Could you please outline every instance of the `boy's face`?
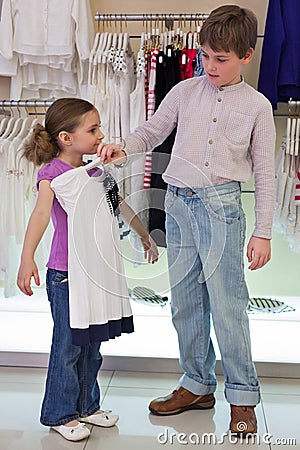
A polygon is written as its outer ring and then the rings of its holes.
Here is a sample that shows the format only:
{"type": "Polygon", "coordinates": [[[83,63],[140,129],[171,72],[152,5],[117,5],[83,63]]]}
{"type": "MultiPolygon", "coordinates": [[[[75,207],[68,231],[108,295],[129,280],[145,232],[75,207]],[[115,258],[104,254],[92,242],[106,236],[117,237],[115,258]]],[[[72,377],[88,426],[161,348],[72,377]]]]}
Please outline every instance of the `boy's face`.
{"type": "Polygon", "coordinates": [[[253,48],[249,50],[244,58],[240,59],[234,51],[226,52],[225,51],[215,52],[206,44],[202,46],[202,62],[207,77],[211,84],[219,87],[233,85],[239,83],[241,80],[241,75],[243,66],[249,63],[252,58],[254,52],[253,48]]]}

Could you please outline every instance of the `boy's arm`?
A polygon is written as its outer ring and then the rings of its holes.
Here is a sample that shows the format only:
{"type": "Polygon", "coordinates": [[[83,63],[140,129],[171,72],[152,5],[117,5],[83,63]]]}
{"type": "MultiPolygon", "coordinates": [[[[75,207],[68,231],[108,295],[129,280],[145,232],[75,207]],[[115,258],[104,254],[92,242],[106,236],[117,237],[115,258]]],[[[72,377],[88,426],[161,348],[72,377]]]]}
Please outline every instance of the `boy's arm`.
{"type": "Polygon", "coordinates": [[[24,294],[31,296],[33,292],[31,288],[31,278],[34,277],[36,285],[40,284],[39,276],[37,267],[34,261],[34,257],[35,251],[49,223],[54,194],[50,186],[50,182],[47,180],[41,180],[39,184],[39,192],[37,202],[29,220],[25,236],[17,280],[17,285],[24,294]]]}
{"type": "Polygon", "coordinates": [[[265,108],[258,114],[251,141],[251,154],[255,183],[255,226],[253,234],[249,241],[247,249],[247,256],[250,263],[249,270],[255,270],[262,267],[270,260],[271,254],[271,247],[270,242],[271,238],[275,199],[275,146],[276,132],[271,104],[267,101],[265,108]]]}

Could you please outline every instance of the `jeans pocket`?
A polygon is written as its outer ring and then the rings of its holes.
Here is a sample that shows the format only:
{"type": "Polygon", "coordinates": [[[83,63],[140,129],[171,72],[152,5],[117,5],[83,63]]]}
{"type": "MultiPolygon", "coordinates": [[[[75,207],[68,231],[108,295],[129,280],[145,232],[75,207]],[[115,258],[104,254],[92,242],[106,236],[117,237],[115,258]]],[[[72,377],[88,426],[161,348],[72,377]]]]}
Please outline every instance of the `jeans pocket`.
{"type": "Polygon", "coordinates": [[[54,276],[52,280],[52,285],[63,285],[68,283],[68,276],[65,274],[58,271],[57,271],[54,276]]]}
{"type": "Polygon", "coordinates": [[[242,210],[240,196],[240,191],[230,193],[222,194],[218,196],[212,196],[208,198],[206,202],[206,206],[208,213],[211,217],[215,218],[220,221],[225,223],[230,224],[234,223],[240,220],[242,210]]]}
{"type": "Polygon", "coordinates": [[[168,190],[167,191],[165,197],[164,203],[165,209],[166,212],[170,211],[177,197],[176,196],[174,193],[168,190]]]}

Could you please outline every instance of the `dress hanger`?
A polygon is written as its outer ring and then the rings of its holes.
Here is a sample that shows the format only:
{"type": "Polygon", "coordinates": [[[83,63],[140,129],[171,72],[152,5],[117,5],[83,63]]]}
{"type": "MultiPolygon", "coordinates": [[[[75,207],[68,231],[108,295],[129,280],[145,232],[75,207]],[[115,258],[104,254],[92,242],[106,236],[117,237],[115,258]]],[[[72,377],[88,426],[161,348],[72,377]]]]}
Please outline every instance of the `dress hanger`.
{"type": "Polygon", "coordinates": [[[7,124],[9,120],[9,118],[5,116],[5,117],[1,119],[0,124],[0,138],[1,136],[4,132],[7,126],[7,124]]]}
{"type": "Polygon", "coordinates": [[[7,137],[7,139],[12,140],[18,135],[21,129],[23,123],[23,119],[21,118],[17,118],[10,133],[7,137]]]}
{"type": "Polygon", "coordinates": [[[297,120],[296,128],[295,141],[294,155],[297,156],[298,156],[299,152],[299,148],[300,130],[300,117],[298,117],[297,120]]]}
{"type": "Polygon", "coordinates": [[[15,117],[10,117],[6,126],[6,128],[4,132],[1,137],[1,139],[7,139],[11,133],[13,129],[14,125],[17,120],[17,118],[15,117]]]}

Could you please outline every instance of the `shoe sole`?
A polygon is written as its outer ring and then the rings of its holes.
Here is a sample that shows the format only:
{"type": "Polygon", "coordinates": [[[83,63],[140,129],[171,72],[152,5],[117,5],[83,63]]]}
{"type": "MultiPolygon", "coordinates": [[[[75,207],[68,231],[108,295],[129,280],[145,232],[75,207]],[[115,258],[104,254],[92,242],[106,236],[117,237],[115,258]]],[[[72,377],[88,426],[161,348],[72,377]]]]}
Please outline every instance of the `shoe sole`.
{"type": "Polygon", "coordinates": [[[165,416],[176,415],[184,412],[190,410],[204,410],[211,409],[214,407],[215,403],[215,398],[211,401],[206,403],[200,404],[195,403],[195,404],[188,405],[177,410],[163,412],[154,410],[153,409],[149,407],[150,412],[154,415],[161,416],[165,416]]]}

